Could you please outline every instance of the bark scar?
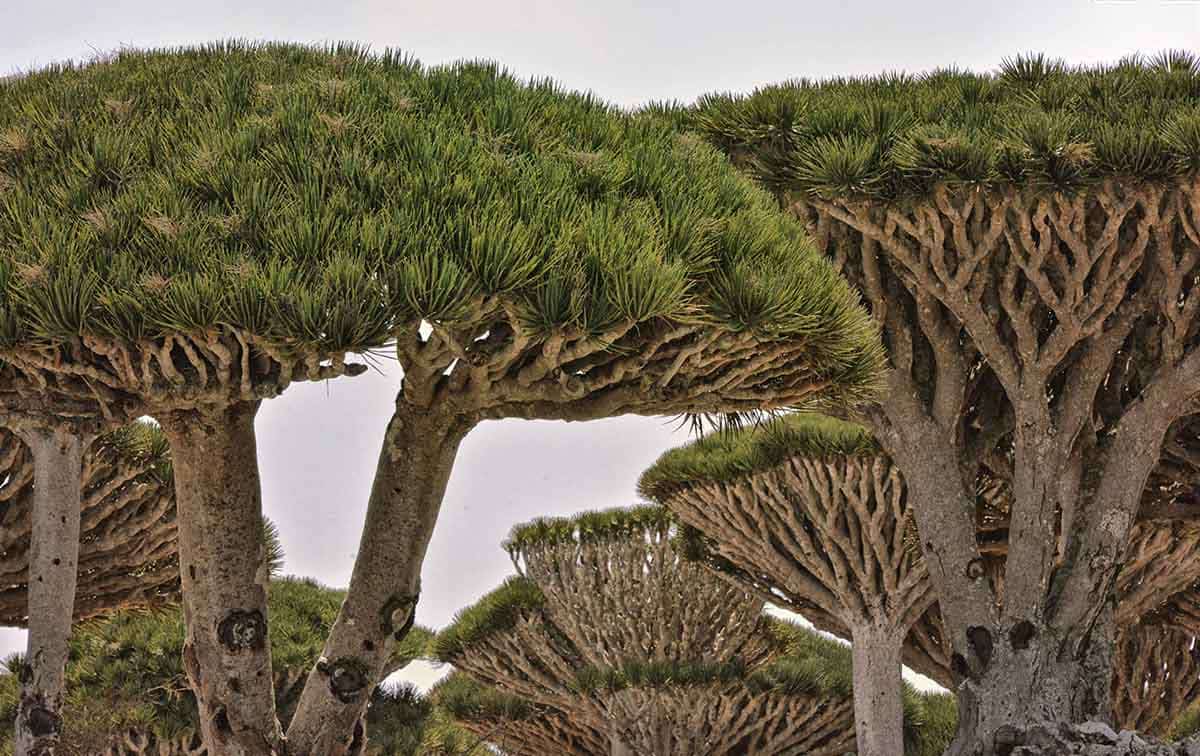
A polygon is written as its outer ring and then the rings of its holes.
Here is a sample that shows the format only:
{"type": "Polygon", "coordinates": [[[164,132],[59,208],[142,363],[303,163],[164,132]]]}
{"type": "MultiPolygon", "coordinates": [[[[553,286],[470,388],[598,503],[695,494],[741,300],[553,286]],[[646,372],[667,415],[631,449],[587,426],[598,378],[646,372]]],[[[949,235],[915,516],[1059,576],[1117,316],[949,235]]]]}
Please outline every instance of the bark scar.
{"type": "Polygon", "coordinates": [[[391,634],[398,641],[403,639],[414,625],[416,608],[419,598],[419,593],[413,594],[401,594],[393,595],[383,606],[380,611],[381,624],[382,630],[385,635],[391,634]],[[396,629],[398,623],[400,628],[396,629]]]}
{"type": "Polygon", "coordinates": [[[238,610],[233,610],[221,622],[218,627],[218,638],[223,647],[234,653],[247,649],[258,650],[264,647],[267,633],[266,621],[261,612],[257,610],[248,611],[238,610]]]}

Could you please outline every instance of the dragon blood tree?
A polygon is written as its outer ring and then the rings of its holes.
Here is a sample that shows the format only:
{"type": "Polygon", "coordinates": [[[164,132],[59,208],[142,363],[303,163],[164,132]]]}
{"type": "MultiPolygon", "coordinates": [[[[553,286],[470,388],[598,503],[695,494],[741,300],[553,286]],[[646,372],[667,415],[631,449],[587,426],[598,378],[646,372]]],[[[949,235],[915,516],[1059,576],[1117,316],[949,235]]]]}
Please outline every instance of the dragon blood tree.
{"type": "MultiPolygon", "coordinates": [[[[28,445],[8,430],[0,430],[0,581],[0,625],[28,626],[30,630],[22,675],[21,714],[17,718],[17,743],[21,753],[51,752],[61,730],[66,665],[72,620],[84,619],[117,608],[160,604],[177,596],[179,586],[173,489],[165,442],[153,425],[136,423],[98,437],[80,455],[75,486],[49,487],[50,497],[40,497],[38,487],[47,479],[36,474],[39,445],[28,445]],[[71,575],[60,573],[65,564],[71,566],[71,575]]],[[[72,449],[79,436],[58,436],[72,449]]],[[[51,473],[66,476],[71,467],[51,473]]]]}
{"type": "MultiPolygon", "coordinates": [[[[909,527],[904,479],[861,427],[815,415],[796,414],[734,433],[715,434],[667,453],[641,477],[641,493],[669,508],[685,526],[691,556],[767,600],[804,615],[822,629],[848,639],[871,663],[888,653],[865,643],[856,628],[864,611],[905,613],[904,620],[882,635],[892,658],[883,674],[856,677],[856,707],[865,708],[864,695],[874,684],[900,708],[899,658],[949,688],[955,684],[938,611],[927,591],[917,601],[905,601],[915,588],[927,590],[927,573],[909,527]]],[[[1169,599],[1196,581],[1200,554],[1200,525],[1162,518],[1184,512],[1191,490],[1183,485],[1196,471],[1180,464],[1182,454],[1172,453],[1147,487],[1116,586],[1117,653],[1112,684],[1115,725],[1162,737],[1200,693],[1200,678],[1193,674],[1192,635],[1170,609],[1169,599]]],[[[988,574],[1002,584],[1011,493],[1006,482],[988,478],[977,490],[978,543],[988,574]]],[[[880,738],[880,725],[864,727],[861,713],[856,719],[860,739],[880,738]]],[[[895,753],[900,747],[886,742],[879,753],[895,753]]],[[[900,729],[897,716],[891,741],[898,742],[900,729]]]]}
{"type": "Polygon", "coordinates": [[[749,592],[792,611],[831,618],[849,634],[853,653],[855,720],[859,756],[889,756],[903,751],[903,718],[901,654],[907,632],[935,600],[927,571],[912,529],[911,502],[899,471],[863,428],[819,415],[793,414],[764,427],[711,435],[686,447],[669,452],[641,477],[640,493],[665,506],[684,524],[694,556],[749,592]]]}
{"type": "MultiPolygon", "coordinates": [[[[1200,697],[1200,685],[1190,678],[1192,639],[1199,626],[1186,607],[1194,593],[1200,567],[1200,524],[1195,523],[1193,504],[1196,468],[1190,461],[1195,454],[1184,452],[1185,443],[1195,442],[1187,433],[1175,433],[1165,446],[1163,457],[1147,485],[1114,588],[1117,633],[1112,688],[1114,725],[1156,736],[1168,736],[1181,711],[1200,697]]],[[[985,569],[995,584],[1003,586],[1011,497],[1006,481],[988,479],[979,489],[977,537],[985,569]]],[[[917,622],[905,640],[905,662],[948,687],[955,683],[939,610],[935,605],[917,622]]],[[[821,628],[840,634],[839,628],[819,615],[813,615],[821,628]]]]}
{"type": "Polygon", "coordinates": [[[171,441],[179,503],[183,590],[191,628],[187,654],[210,750],[262,754],[282,749],[269,681],[264,587],[255,576],[259,503],[252,419],[258,403],[297,379],[321,379],[352,371],[343,356],[393,343],[405,377],[383,442],[357,562],[345,603],[289,728],[290,749],[299,753],[343,754],[394,644],[413,622],[421,565],[458,444],[476,422],[507,417],[583,420],[629,413],[725,412],[860,398],[873,391],[881,358],[876,330],[854,293],[774,204],[703,141],[543,81],[523,83],[491,64],[473,63],[428,69],[394,52],[374,57],[351,45],[322,50],[286,45],[219,44],[191,50],[122,53],[105,63],[56,69],[0,84],[2,303],[0,356],[51,390],[88,388],[103,400],[128,397],[160,420],[171,441]]]}
{"type": "MultiPolygon", "coordinates": [[[[179,608],[159,608],[151,610],[126,610],[79,624],[72,640],[71,661],[67,668],[66,725],[56,752],[70,756],[212,756],[200,737],[199,713],[182,660],[185,633],[183,613],[179,608]]],[[[325,588],[308,579],[272,578],[269,588],[274,669],[273,676],[278,708],[284,721],[292,714],[309,667],[318,656],[345,592],[325,588]]],[[[395,696],[379,691],[375,695],[370,719],[381,736],[366,747],[366,732],[359,733],[367,753],[417,755],[422,723],[432,709],[401,689],[395,696]],[[391,747],[408,742],[407,750],[391,747]]],[[[432,635],[421,628],[396,648],[387,670],[399,669],[420,654],[432,635]]],[[[14,716],[11,699],[16,693],[12,676],[0,677],[0,716],[14,716]]],[[[277,544],[269,527],[266,538],[268,555],[265,570],[274,571],[278,568],[277,544]]],[[[0,753],[4,750],[5,739],[0,738],[0,753]]]]}
{"type": "MultiPolygon", "coordinates": [[[[764,598],[801,614],[822,629],[851,640],[866,659],[861,669],[892,652],[884,674],[871,674],[883,692],[892,691],[891,711],[899,711],[899,659],[950,688],[955,682],[940,615],[928,587],[927,571],[913,537],[904,478],[861,427],[815,415],[798,414],[734,433],[715,434],[666,454],[641,477],[641,493],[671,509],[685,526],[694,557],[764,598]],[[861,626],[894,615],[897,621],[880,634],[883,651],[864,641],[861,626]]],[[[1147,631],[1139,624],[1152,614],[1155,625],[1172,622],[1164,603],[1197,580],[1200,565],[1200,525],[1170,518],[1187,516],[1197,468],[1185,463],[1186,434],[1178,432],[1146,487],[1116,585],[1116,619],[1123,648],[1136,648],[1147,631]]],[[[1155,663],[1142,657],[1143,672],[1118,666],[1113,683],[1116,725],[1161,736],[1193,694],[1187,684],[1157,711],[1145,709],[1156,697],[1155,663]]],[[[1007,481],[984,476],[976,489],[977,540],[985,571],[996,585],[1003,585],[1012,495],[1007,481]]],[[[859,714],[860,736],[879,738],[886,727],[864,725],[859,714]]],[[[864,695],[868,680],[856,683],[856,705],[865,709],[864,695]]],[[[1137,656],[1123,651],[1119,666],[1137,656]]],[[[883,744],[881,753],[895,752],[895,745],[883,744]]],[[[893,740],[899,737],[899,724],[890,728],[893,740]]]]}
{"type": "Polygon", "coordinates": [[[825,691],[807,666],[771,660],[784,644],[782,632],[762,614],[762,600],[713,576],[699,564],[683,559],[672,546],[673,529],[668,512],[654,506],[583,514],[573,518],[539,520],[516,528],[505,545],[521,573],[465,611],[433,641],[433,655],[483,684],[565,715],[572,723],[603,733],[606,754],[842,753],[853,740],[849,691],[825,691]]]}
{"type": "Polygon", "coordinates": [[[859,287],[882,327],[890,361],[887,396],[866,415],[874,436],[903,471],[914,501],[920,539],[951,642],[962,713],[954,754],[1005,752],[1035,722],[1109,717],[1113,626],[1111,596],[1142,495],[1172,424],[1191,413],[1200,382],[1200,355],[1195,348],[1200,290],[1193,286],[1200,257],[1200,114],[1193,107],[1200,89],[1200,67],[1188,53],[1166,53],[1150,61],[1130,60],[1111,66],[1073,69],[1041,57],[1018,57],[987,76],[953,71],[773,86],[750,95],[705,98],[688,116],[805,221],[825,254],[859,287]],[[976,539],[975,485],[983,465],[1001,470],[1013,489],[1003,593],[987,575],[976,539]]]}

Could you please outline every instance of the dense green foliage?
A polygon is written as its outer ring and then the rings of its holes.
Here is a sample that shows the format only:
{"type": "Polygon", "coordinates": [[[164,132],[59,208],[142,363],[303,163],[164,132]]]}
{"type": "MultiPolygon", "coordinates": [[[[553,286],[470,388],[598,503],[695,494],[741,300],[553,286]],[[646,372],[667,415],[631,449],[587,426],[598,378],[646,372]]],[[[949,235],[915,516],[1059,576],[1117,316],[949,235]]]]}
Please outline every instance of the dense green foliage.
{"type": "Polygon", "coordinates": [[[473,62],[428,68],[394,51],[375,56],[351,44],[324,49],[229,42],[182,50],[121,53],[86,66],[60,66],[0,82],[0,343],[59,342],[83,334],[131,341],[230,325],[276,343],[327,352],[369,350],[424,320],[451,324],[468,318],[476,297],[497,296],[514,307],[524,325],[537,333],[571,327],[594,333],[621,321],[711,322],[773,338],[804,339],[815,367],[838,374],[852,391],[872,382],[878,355],[875,332],[852,291],[809,244],[799,226],[701,140],[542,80],[523,83],[493,63],[473,62]]]}
{"type": "Polygon", "coordinates": [[[438,682],[430,691],[430,699],[456,719],[491,719],[519,720],[537,715],[537,708],[525,699],[479,683],[465,674],[455,671],[438,682]]]}
{"type": "MultiPolygon", "coordinates": [[[[173,470],[171,462],[169,444],[164,433],[156,423],[140,420],[121,427],[98,438],[94,444],[101,446],[109,446],[119,452],[122,457],[144,466],[152,471],[156,479],[162,484],[173,485],[173,470]]],[[[268,524],[268,528],[274,530],[274,525],[268,524]]]]}
{"type": "Polygon", "coordinates": [[[673,521],[670,512],[664,508],[655,506],[634,506],[634,507],[589,511],[566,517],[542,517],[514,527],[502,545],[514,557],[526,549],[535,546],[550,546],[568,543],[583,545],[592,542],[620,539],[643,534],[666,534],[672,526],[673,521]]]}
{"type": "Polygon", "coordinates": [[[450,624],[437,633],[430,644],[430,654],[439,661],[450,662],[465,649],[493,632],[502,632],[513,627],[519,620],[530,612],[540,610],[545,604],[545,598],[540,588],[532,581],[523,577],[514,576],[506,579],[502,585],[482,597],[475,603],[459,612],[450,624]]]}
{"type": "Polygon", "coordinates": [[[1185,51],[1170,51],[1149,58],[1134,56],[1111,65],[1072,67],[1042,55],[1020,56],[1005,61],[996,73],[982,74],[947,69],[917,76],[900,73],[822,81],[800,80],[762,88],[749,95],[718,94],[702,98],[691,110],[670,114],[700,130],[716,145],[743,161],[766,185],[778,190],[833,196],[865,196],[893,199],[925,194],[937,183],[978,187],[1009,184],[1071,191],[1107,177],[1159,180],[1200,170],[1200,59],[1185,51]]]}
{"type": "MultiPolygon", "coordinates": [[[[182,664],[184,633],[182,613],[177,608],[155,611],[124,611],[106,619],[89,621],[78,626],[72,638],[68,672],[66,719],[75,735],[117,732],[125,728],[152,730],[162,738],[195,730],[196,708],[182,664]]],[[[276,675],[304,676],[320,655],[326,638],[345,593],[323,587],[311,580],[284,578],[271,581],[269,601],[272,660],[276,675]]],[[[18,687],[14,676],[0,677],[0,745],[11,736],[18,687]]],[[[423,654],[432,634],[416,627],[397,648],[392,660],[400,666],[423,654]]],[[[282,718],[289,718],[298,690],[276,690],[282,718]]],[[[391,707],[411,709],[399,705],[408,699],[401,699],[391,707]]]]}
{"type": "Polygon", "coordinates": [[[684,446],[666,452],[642,474],[637,487],[643,496],[656,499],[678,486],[709,482],[723,482],[775,466],[794,456],[869,455],[878,453],[879,448],[867,430],[859,425],[812,413],[794,413],[775,418],[767,422],[738,429],[720,429],[684,446]]]}

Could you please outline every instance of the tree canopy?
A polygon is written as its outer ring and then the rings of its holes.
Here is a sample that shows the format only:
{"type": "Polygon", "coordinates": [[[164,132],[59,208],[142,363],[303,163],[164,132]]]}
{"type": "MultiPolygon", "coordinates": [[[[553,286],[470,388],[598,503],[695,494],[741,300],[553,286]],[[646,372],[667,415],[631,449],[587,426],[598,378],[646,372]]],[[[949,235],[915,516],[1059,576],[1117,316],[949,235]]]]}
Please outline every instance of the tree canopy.
{"type": "Polygon", "coordinates": [[[803,79],[760,88],[749,95],[712,95],[697,103],[696,124],[733,154],[742,155],[766,184],[782,190],[831,196],[897,200],[929,194],[935,185],[948,184],[978,188],[1012,185],[1071,191],[1107,178],[1158,180],[1187,175],[1200,168],[1200,59],[1187,51],[1169,51],[1153,56],[1131,56],[1114,64],[1074,66],[1041,54],[1008,58],[994,74],[945,69],[922,75],[895,73],[863,78],[803,79]]]}
{"type": "MultiPolygon", "coordinates": [[[[769,199],[727,168],[721,155],[699,142],[543,80],[524,83],[491,62],[427,68],[399,52],[373,55],[351,44],[325,48],[228,42],[187,49],[121,53],[86,66],[60,65],[0,83],[0,344],[23,372],[49,374],[65,392],[86,376],[114,399],[131,392],[161,403],[189,400],[210,389],[250,399],[297,376],[322,377],[343,371],[342,355],[415,340],[422,320],[451,331],[496,325],[490,345],[499,348],[515,330],[534,338],[559,331],[617,338],[655,320],[721,326],[771,341],[803,341],[804,373],[849,396],[870,387],[878,353],[852,292],[808,245],[798,225],[774,212],[769,199]],[[253,344],[258,363],[239,366],[238,347],[253,344]]],[[[526,386],[540,367],[522,364],[526,386]]]]}
{"type": "MultiPolygon", "coordinates": [[[[1070,67],[1040,56],[1019,56],[986,75],[952,72],[787,84],[738,95],[706,97],[690,110],[665,114],[691,125],[775,193],[781,205],[804,221],[820,249],[858,288],[881,326],[888,353],[887,390],[863,417],[914,493],[920,542],[937,592],[965,714],[956,753],[1000,751],[1034,720],[1080,721],[1109,715],[1111,651],[1116,625],[1110,597],[1125,564],[1132,530],[1162,460],[1161,449],[1193,415],[1200,384],[1200,290],[1195,287],[1200,245],[1197,169],[1200,123],[1195,106],[1200,70],[1192,54],[1176,52],[1104,66],[1070,67]],[[1009,486],[1004,575],[997,574],[977,538],[977,491],[991,479],[1009,486]],[[1076,649],[1069,659],[1056,654],[1066,643],[1076,649]]],[[[1167,498],[1185,505],[1176,488],[1167,498]]]]}

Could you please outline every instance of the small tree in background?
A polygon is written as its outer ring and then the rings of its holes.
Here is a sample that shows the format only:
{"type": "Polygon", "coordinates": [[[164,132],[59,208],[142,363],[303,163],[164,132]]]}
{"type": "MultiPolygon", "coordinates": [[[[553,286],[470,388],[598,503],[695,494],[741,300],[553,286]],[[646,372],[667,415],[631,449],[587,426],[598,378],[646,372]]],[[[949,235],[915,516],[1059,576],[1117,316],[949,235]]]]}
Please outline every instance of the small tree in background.
{"type": "Polygon", "coordinates": [[[131,401],[159,419],[171,440],[179,502],[183,591],[191,623],[187,655],[210,749],[265,755],[283,746],[272,708],[264,584],[256,578],[260,505],[252,422],[256,404],[300,378],[323,379],[350,372],[343,355],[394,344],[405,377],[385,436],[348,597],[288,730],[293,752],[345,754],[372,687],[413,620],[422,562],[459,442],[481,420],[509,417],[583,420],[621,415],[744,411],[824,400],[853,401],[872,392],[880,356],[876,333],[851,290],[810,247],[799,229],[703,142],[543,81],[524,84],[490,63],[427,69],[397,53],[369,56],[362,49],[220,44],[192,50],[120,54],[101,64],[52,70],[1,83],[0,328],[3,356],[53,398],[93,390],[101,402],[131,401]]]}
{"type": "Polygon", "coordinates": [[[687,526],[696,556],[748,591],[794,612],[831,617],[849,636],[853,653],[855,718],[858,756],[891,756],[903,751],[901,652],[910,627],[935,600],[910,516],[913,505],[899,471],[863,428],[821,416],[800,414],[738,434],[714,434],[684,448],[669,452],[642,476],[639,487],[643,495],[665,506],[687,526]]]}
{"type": "Polygon", "coordinates": [[[952,71],[786,84],[743,96],[706,97],[691,114],[698,128],[745,166],[812,230],[819,246],[860,289],[883,328],[890,359],[887,396],[866,417],[874,435],[902,469],[914,499],[921,540],[951,644],[962,709],[956,753],[1006,753],[1035,722],[1073,722],[1111,715],[1112,593],[1144,490],[1172,426],[1193,412],[1200,381],[1198,334],[1200,251],[1197,169],[1200,165],[1199,65],[1189,53],[1077,69],[1037,56],[1008,60],[995,75],[952,71]],[[983,469],[1010,482],[1013,500],[1003,592],[989,579],[976,538],[975,486],[983,469]]]}
{"type": "MultiPolygon", "coordinates": [[[[69,756],[212,756],[201,740],[196,702],[181,659],[185,636],[182,612],[177,608],[151,610],[125,610],[107,618],[88,621],[78,627],[73,638],[65,707],[65,727],[57,752],[69,756]]],[[[325,588],[312,581],[279,577],[270,582],[275,701],[285,723],[294,711],[308,668],[318,656],[345,592],[325,588]]],[[[416,756],[430,706],[409,690],[401,689],[394,693],[376,692],[373,717],[379,725],[366,752],[379,756],[416,756]]],[[[397,670],[419,655],[432,634],[422,629],[411,634],[388,663],[388,670],[397,670]]],[[[11,718],[16,685],[12,676],[0,678],[0,713],[11,718]]],[[[356,734],[365,746],[366,731],[356,734]]],[[[277,546],[271,545],[268,552],[277,555],[277,546]]],[[[267,544],[276,543],[268,530],[267,544]]],[[[278,567],[278,556],[270,557],[278,567]]],[[[6,740],[0,739],[0,753],[6,740]]]]}
{"type": "Polygon", "coordinates": [[[565,715],[570,721],[606,735],[612,753],[841,753],[853,743],[849,650],[833,642],[813,648],[813,637],[766,619],[761,613],[762,601],[677,554],[669,514],[659,507],[639,507],[535,522],[515,528],[506,545],[524,576],[515,578],[465,611],[434,640],[434,655],[484,684],[565,715]],[[845,674],[838,677],[813,660],[832,657],[845,674]]]}

